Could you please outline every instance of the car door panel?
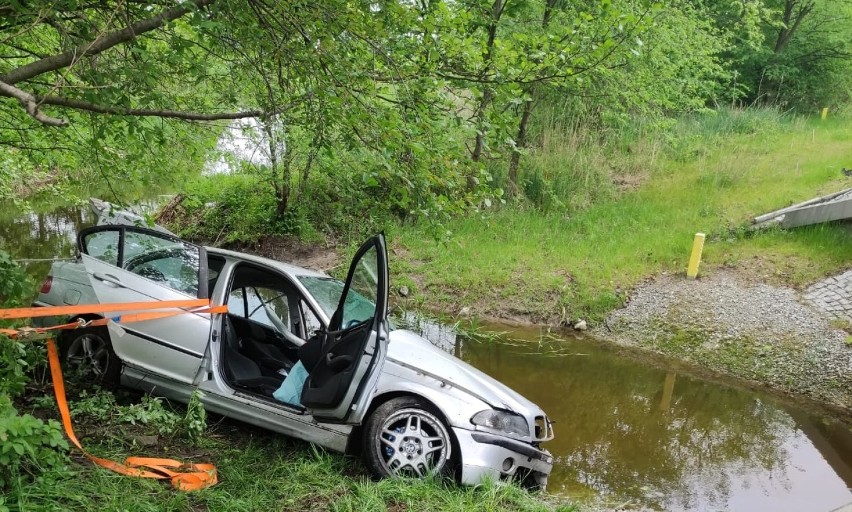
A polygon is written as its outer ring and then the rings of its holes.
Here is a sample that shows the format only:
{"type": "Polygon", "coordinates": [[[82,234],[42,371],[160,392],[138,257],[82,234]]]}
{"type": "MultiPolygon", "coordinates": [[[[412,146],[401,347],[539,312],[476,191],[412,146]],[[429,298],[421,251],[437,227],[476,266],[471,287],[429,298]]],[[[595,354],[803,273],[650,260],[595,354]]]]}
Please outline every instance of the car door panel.
{"type": "MultiPolygon", "coordinates": [[[[130,227],[101,226],[80,232],[81,257],[98,303],[150,302],[193,299],[202,294],[206,295],[205,254],[203,249],[158,232],[130,227]],[[126,243],[134,240],[136,247],[129,247],[126,243]]],[[[112,346],[119,358],[127,364],[183,382],[191,382],[196,374],[208,343],[210,331],[210,315],[189,313],[176,316],[121,325],[109,329],[112,346]]]]}
{"type": "Polygon", "coordinates": [[[303,352],[313,354],[308,377],[302,391],[301,402],[314,417],[323,421],[357,424],[363,420],[377,383],[387,350],[387,307],[388,285],[387,258],[384,236],[380,234],[365,242],[353,258],[337,309],[333,315],[326,335],[311,343],[322,343],[321,347],[304,347],[303,352]]]}

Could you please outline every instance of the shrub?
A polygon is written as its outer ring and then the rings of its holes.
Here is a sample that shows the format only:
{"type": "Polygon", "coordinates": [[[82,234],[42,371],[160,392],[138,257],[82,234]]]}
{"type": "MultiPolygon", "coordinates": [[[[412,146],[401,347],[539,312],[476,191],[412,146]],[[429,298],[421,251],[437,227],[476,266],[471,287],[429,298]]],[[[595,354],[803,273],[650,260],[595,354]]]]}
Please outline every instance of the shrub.
{"type": "Polygon", "coordinates": [[[21,477],[47,471],[63,468],[67,459],[64,452],[69,448],[58,422],[53,419],[45,422],[28,414],[20,415],[13,406],[8,395],[0,394],[0,490],[16,487],[16,483],[21,477]]]}
{"type": "Polygon", "coordinates": [[[200,437],[206,429],[206,414],[196,391],[192,394],[184,417],[168,408],[162,398],[144,395],[139,402],[124,405],[117,403],[115,395],[107,390],[96,389],[92,392],[84,390],[80,393],[79,398],[71,403],[71,414],[75,419],[113,425],[127,424],[137,426],[144,426],[154,430],[160,435],[169,436],[184,434],[192,443],[197,443],[200,437]]]}
{"type": "MultiPolygon", "coordinates": [[[[0,490],[19,487],[21,479],[64,466],[68,445],[63,436],[59,423],[53,420],[45,422],[28,414],[20,415],[13,405],[12,398],[22,395],[28,382],[28,371],[43,361],[43,352],[32,343],[15,341],[5,336],[0,336],[0,490]]],[[[31,289],[30,282],[26,275],[7,253],[0,250],[0,307],[14,307],[23,305],[30,297],[31,289]]],[[[6,326],[13,325],[7,322],[6,326]]]]}

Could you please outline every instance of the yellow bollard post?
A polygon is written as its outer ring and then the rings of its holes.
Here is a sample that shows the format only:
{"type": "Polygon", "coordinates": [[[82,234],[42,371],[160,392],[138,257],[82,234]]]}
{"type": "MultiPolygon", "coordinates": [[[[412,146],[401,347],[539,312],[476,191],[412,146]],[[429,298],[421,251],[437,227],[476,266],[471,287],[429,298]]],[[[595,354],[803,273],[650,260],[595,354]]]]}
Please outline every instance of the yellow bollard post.
{"type": "Polygon", "coordinates": [[[696,233],[694,238],[691,256],[689,262],[687,273],[687,278],[696,278],[702,254],[705,237],[705,233],[696,233]]]}
{"type": "Polygon", "coordinates": [[[830,110],[826,107],[822,109],[821,114],[821,118],[822,120],[826,120],[828,114],[828,110],[830,110]]]}

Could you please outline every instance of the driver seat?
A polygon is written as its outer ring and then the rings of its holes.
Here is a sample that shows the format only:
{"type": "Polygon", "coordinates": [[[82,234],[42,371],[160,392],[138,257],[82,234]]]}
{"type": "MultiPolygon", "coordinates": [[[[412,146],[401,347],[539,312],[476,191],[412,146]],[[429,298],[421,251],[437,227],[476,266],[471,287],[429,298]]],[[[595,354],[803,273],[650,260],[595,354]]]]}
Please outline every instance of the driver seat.
{"type": "Polygon", "coordinates": [[[261,393],[271,397],[284,380],[284,376],[265,376],[256,362],[239,352],[239,339],[236,331],[229,318],[226,315],[223,321],[225,325],[224,331],[224,369],[226,377],[231,384],[261,393]]]}

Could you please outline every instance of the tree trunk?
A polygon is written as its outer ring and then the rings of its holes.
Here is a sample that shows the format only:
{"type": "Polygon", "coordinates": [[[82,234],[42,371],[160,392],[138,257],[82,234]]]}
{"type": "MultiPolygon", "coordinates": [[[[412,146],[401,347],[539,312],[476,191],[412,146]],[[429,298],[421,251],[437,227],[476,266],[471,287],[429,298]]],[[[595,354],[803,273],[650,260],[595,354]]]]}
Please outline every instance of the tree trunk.
{"type": "MultiPolygon", "coordinates": [[[[528,98],[525,102],[523,111],[519,122],[517,136],[516,134],[515,145],[511,154],[508,172],[508,194],[510,198],[516,197],[519,191],[518,176],[518,171],[521,154],[521,151],[527,147],[527,133],[529,120],[534,106],[536,90],[535,84],[531,84],[526,91],[528,98]]],[[[541,28],[546,30],[551,20],[554,8],[556,4],[556,0],[547,0],[543,14],[541,28]]]]}
{"type": "MultiPolygon", "coordinates": [[[[291,168],[292,158],[289,158],[289,155],[285,155],[282,159],[283,161],[279,164],[282,166],[281,173],[280,182],[277,187],[277,198],[276,213],[279,218],[283,217],[288,211],[291,192],[291,168]]],[[[273,175],[278,176],[277,169],[273,168],[273,175]]]]}
{"type": "Polygon", "coordinates": [[[798,6],[801,0],[786,0],[784,8],[783,19],[784,26],[779,31],[773,50],[775,54],[781,53],[787,46],[803,20],[806,17],[811,13],[815,6],[814,0],[809,0],[798,6]]]}
{"type": "Polygon", "coordinates": [[[517,196],[519,190],[518,181],[518,173],[521,151],[526,148],[527,142],[527,134],[528,124],[534,104],[535,87],[531,86],[528,91],[530,97],[525,101],[523,112],[520,119],[514,147],[511,154],[508,172],[508,188],[507,192],[509,197],[513,198],[517,196]]]}
{"type": "MultiPolygon", "coordinates": [[[[781,20],[782,25],[779,29],[772,50],[774,55],[779,55],[786,49],[805,18],[813,11],[815,4],[814,0],[785,0],[781,20]]],[[[762,104],[772,105],[778,102],[783,81],[783,76],[780,80],[767,78],[764,88],[762,78],[760,86],[764,91],[758,90],[758,99],[762,104]]],[[[764,77],[775,61],[770,57],[769,61],[764,64],[760,76],[764,77]]]]}
{"type": "MultiPolygon", "coordinates": [[[[483,93],[475,113],[477,129],[472,157],[474,163],[480,162],[484,151],[486,132],[485,124],[487,111],[494,97],[494,91],[487,82],[483,87],[483,93]]],[[[505,6],[504,0],[495,0],[491,8],[491,19],[488,26],[488,36],[483,56],[484,67],[481,75],[484,79],[490,73],[493,62],[493,52],[498,25],[505,6]]],[[[467,178],[468,190],[476,187],[476,175],[470,174],[467,178]]],[[[477,172],[476,167],[470,172],[477,172]]]]}

